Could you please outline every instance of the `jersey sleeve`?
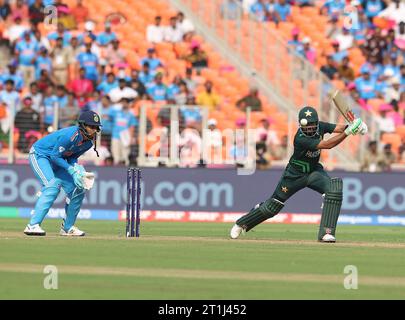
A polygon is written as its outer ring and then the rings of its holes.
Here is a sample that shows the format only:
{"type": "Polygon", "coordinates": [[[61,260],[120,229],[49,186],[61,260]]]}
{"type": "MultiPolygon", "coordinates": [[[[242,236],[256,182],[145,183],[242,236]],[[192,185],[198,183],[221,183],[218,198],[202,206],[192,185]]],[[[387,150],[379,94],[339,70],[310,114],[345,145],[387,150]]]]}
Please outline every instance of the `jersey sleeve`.
{"type": "Polygon", "coordinates": [[[319,122],[320,130],[323,134],[325,133],[329,133],[329,134],[333,133],[336,127],[336,124],[329,123],[325,122],[319,122]]]}
{"type": "Polygon", "coordinates": [[[72,137],[69,135],[62,135],[60,136],[59,136],[55,145],[50,155],[50,159],[54,164],[67,170],[70,166],[69,162],[65,159],[63,157],[64,152],[70,148],[72,143],[70,139],[72,137]]]}

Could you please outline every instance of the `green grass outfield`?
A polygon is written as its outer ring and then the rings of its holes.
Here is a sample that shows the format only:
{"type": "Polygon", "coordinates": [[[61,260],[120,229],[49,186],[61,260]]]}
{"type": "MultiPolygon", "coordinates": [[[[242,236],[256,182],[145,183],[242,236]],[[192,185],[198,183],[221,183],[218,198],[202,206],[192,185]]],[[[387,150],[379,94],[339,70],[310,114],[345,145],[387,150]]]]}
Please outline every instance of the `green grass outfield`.
{"type": "Polygon", "coordinates": [[[124,239],[124,222],[112,221],[79,221],[77,225],[89,234],[83,238],[63,238],[58,236],[60,221],[47,219],[42,226],[49,234],[45,237],[25,237],[22,232],[27,221],[20,219],[0,219],[0,299],[208,299],[405,299],[405,227],[376,227],[338,226],[338,244],[325,244],[316,242],[317,225],[261,225],[238,240],[230,240],[227,235],[232,224],[156,222],[142,223],[140,239],[124,239]],[[58,290],[46,290],[43,285],[46,275],[42,271],[47,264],[58,267],[58,290]],[[352,264],[358,269],[358,290],[348,290],[344,288],[344,267],[352,264]]]}

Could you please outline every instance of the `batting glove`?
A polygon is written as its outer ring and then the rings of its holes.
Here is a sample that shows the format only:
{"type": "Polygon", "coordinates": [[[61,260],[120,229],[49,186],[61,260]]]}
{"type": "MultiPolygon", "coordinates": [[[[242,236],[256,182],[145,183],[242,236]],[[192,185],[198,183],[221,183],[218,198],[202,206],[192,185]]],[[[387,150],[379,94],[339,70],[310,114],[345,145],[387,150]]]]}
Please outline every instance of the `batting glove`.
{"type": "Polygon", "coordinates": [[[363,122],[360,118],[356,118],[345,130],[346,131],[344,131],[347,136],[351,135],[355,135],[358,133],[359,133],[361,126],[363,122]]]}
{"type": "Polygon", "coordinates": [[[368,125],[367,127],[366,123],[363,122],[359,131],[360,134],[363,135],[367,134],[368,132],[368,125]]]}

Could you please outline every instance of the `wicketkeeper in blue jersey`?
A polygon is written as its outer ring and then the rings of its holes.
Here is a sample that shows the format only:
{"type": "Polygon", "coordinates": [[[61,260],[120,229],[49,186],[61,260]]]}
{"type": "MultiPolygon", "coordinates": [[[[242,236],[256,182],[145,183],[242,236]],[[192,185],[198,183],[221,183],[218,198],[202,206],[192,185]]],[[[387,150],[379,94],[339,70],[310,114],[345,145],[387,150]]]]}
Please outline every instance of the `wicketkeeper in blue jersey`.
{"type": "Polygon", "coordinates": [[[41,139],[35,143],[30,151],[29,158],[30,164],[36,176],[42,184],[42,189],[39,198],[36,203],[31,219],[24,231],[25,235],[38,236],[43,236],[47,233],[41,228],[41,224],[57,197],[62,187],[67,195],[65,209],[66,216],[62,224],[60,235],[65,236],[83,236],[86,234],[74,226],[77,216],[79,212],[85,195],[85,191],[91,188],[94,182],[94,174],[86,172],[83,166],[78,164],[78,158],[92,147],[97,154],[96,145],[97,133],[101,132],[101,124],[99,115],[92,111],[88,111],[81,114],[78,120],[78,125],[59,130],[41,139]]]}

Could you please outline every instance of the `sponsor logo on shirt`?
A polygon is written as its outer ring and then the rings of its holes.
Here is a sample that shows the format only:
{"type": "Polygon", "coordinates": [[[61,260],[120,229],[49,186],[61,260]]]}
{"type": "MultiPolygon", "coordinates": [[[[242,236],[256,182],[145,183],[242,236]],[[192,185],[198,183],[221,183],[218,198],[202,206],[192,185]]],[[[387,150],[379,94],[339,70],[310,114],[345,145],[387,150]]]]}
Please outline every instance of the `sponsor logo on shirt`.
{"type": "Polygon", "coordinates": [[[311,152],[312,151],[307,151],[306,156],[307,157],[311,158],[315,158],[319,156],[321,151],[322,150],[318,150],[311,152]]]}

